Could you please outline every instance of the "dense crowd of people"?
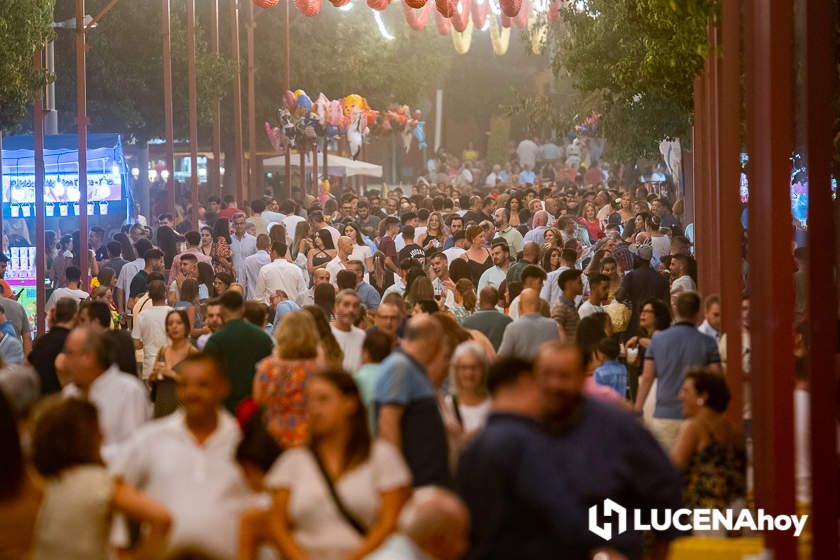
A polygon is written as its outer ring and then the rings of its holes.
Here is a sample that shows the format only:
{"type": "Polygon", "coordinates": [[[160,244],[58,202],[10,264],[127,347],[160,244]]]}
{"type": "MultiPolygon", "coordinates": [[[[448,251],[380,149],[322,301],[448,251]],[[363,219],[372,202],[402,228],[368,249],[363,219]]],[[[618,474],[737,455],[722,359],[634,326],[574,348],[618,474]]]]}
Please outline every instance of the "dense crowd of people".
{"type": "MultiPolygon", "coordinates": [[[[114,549],[137,557],[242,558],[330,559],[587,558],[600,551],[607,558],[663,557],[676,532],[627,532],[607,542],[587,530],[587,508],[610,498],[629,508],[730,507],[746,496],[746,455],[742,427],[727,420],[729,392],[721,372],[720,302],[716,295],[698,295],[692,243],[679,219],[682,203],[649,184],[625,185],[600,173],[551,174],[525,161],[517,174],[494,168],[483,181],[419,182],[411,189],[307,196],[301,201],[258,199],[243,208],[231,197],[209,197],[196,227],[161,214],[154,229],[137,221],[114,233],[92,228],[88,236],[92,284],[81,285],[78,233],[50,246],[48,332],[32,341],[27,317],[14,299],[0,299],[0,456],[0,558],[107,559],[114,549]]],[[[744,296],[744,323],[748,329],[748,296],[744,296]]]]}

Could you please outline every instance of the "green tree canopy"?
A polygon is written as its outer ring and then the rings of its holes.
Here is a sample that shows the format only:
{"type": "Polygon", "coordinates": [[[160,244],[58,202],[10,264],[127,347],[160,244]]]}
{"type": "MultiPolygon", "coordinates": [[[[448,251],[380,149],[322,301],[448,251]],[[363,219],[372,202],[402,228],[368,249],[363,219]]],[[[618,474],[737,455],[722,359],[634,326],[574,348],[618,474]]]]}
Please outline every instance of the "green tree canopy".
{"type": "Polygon", "coordinates": [[[33,93],[47,82],[48,78],[46,71],[36,72],[32,63],[35,52],[47,42],[52,34],[52,24],[53,0],[0,0],[0,78],[0,130],[17,125],[25,115],[33,100],[33,93]]]}

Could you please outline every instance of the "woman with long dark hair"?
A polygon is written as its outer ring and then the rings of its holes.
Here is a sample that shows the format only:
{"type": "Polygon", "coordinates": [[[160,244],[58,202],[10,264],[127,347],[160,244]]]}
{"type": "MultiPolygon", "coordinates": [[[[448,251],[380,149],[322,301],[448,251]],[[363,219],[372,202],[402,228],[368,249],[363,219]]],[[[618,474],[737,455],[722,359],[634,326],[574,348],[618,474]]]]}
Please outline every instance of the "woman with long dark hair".
{"type": "Polygon", "coordinates": [[[313,237],[314,248],[309,251],[307,267],[310,275],[313,275],[316,269],[326,267],[327,263],[331,261],[336,255],[336,251],[330,230],[322,229],[317,231],[313,237]]]}
{"type": "Polygon", "coordinates": [[[167,226],[161,226],[157,232],[157,246],[164,252],[164,264],[167,271],[171,269],[174,258],[180,251],[179,245],[185,241],[185,237],[177,232],[173,229],[167,226]]]}
{"type": "MultiPolygon", "coordinates": [[[[627,362],[629,367],[628,378],[631,398],[631,402],[635,402],[635,397],[638,386],[638,379],[641,367],[644,362],[646,350],[655,334],[669,327],[671,323],[671,313],[667,304],[657,298],[651,298],[643,302],[640,309],[639,322],[639,328],[635,335],[628,339],[625,344],[627,351],[627,362]]],[[[655,379],[644,407],[648,410],[653,406],[655,397],[656,380],[655,379]]]]}
{"type": "Polygon", "coordinates": [[[190,319],[185,309],[173,309],[166,314],[164,326],[169,342],[160,349],[155,360],[150,380],[154,388],[154,415],[156,419],[174,412],[178,405],[175,393],[177,382],[179,377],[176,370],[179,363],[192,354],[198,353],[198,349],[191,344],[189,336],[191,329],[190,319]]]}
{"type": "MultiPolygon", "coordinates": [[[[372,441],[368,429],[366,412],[355,381],[351,375],[341,370],[331,370],[313,375],[306,388],[306,414],[309,425],[309,445],[289,450],[282,455],[267,477],[267,485],[274,490],[274,508],[270,523],[271,533],[283,557],[287,559],[316,558],[323,560],[362,558],[380,546],[395,529],[399,512],[409,495],[411,478],[401,454],[393,445],[382,440],[372,441]]],[[[248,550],[250,559],[255,556],[248,550]]]]}
{"type": "Polygon", "coordinates": [[[223,272],[234,276],[232,261],[231,240],[229,219],[219,217],[214,225],[213,238],[214,238],[213,247],[211,253],[213,264],[216,273],[223,272]]]}

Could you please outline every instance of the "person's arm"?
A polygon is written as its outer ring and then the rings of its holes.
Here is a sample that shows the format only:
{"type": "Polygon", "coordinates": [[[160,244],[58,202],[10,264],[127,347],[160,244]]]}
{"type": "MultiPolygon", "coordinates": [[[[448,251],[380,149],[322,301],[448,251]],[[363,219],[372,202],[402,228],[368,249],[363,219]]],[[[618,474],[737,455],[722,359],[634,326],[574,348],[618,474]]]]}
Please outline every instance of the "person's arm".
{"type": "Polygon", "coordinates": [[[282,557],[287,560],[306,560],[307,556],[295,540],[291,530],[288,515],[290,492],[290,488],[279,488],[274,493],[274,503],[271,515],[269,521],[269,531],[282,557]]]}
{"type": "Polygon", "coordinates": [[[378,426],[379,436],[392,444],[398,449],[402,450],[400,423],[405,410],[404,406],[392,404],[386,404],[381,407],[378,418],[378,426]]]}
{"type": "Polygon", "coordinates": [[[697,427],[694,422],[688,421],[682,423],[674,446],[671,452],[671,461],[677,469],[682,471],[687,469],[692,455],[697,448],[699,441],[699,435],[697,427]]]}
{"type": "Polygon", "coordinates": [[[254,297],[255,300],[260,301],[267,304],[270,304],[269,294],[267,294],[266,286],[265,277],[261,269],[257,276],[254,297]]]}
{"type": "Polygon", "coordinates": [[[379,515],[373,526],[369,528],[367,533],[362,542],[356,550],[350,557],[351,560],[361,560],[380,546],[396,529],[398,519],[401,509],[412,493],[409,487],[405,486],[395,489],[381,492],[381,507],[379,515]]]}
{"type": "Polygon", "coordinates": [[[130,554],[129,558],[160,558],[165,548],[167,535],[172,524],[172,517],[168,510],[161,504],[149,498],[131,485],[118,480],[112,499],[112,504],[115,510],[125,514],[126,516],[147,526],[148,528],[139,547],[130,554]]]}
{"type": "Polygon", "coordinates": [[[254,560],[258,558],[257,553],[261,543],[271,540],[272,536],[270,526],[272,514],[271,510],[268,510],[258,507],[247,510],[241,515],[239,525],[239,537],[237,557],[240,560],[254,560]]]}
{"type": "Polygon", "coordinates": [[[654,361],[650,359],[646,359],[644,365],[642,374],[639,379],[639,384],[637,392],[637,396],[635,406],[635,410],[638,414],[643,411],[644,404],[652,385],[655,375],[655,366],[654,361]]]}

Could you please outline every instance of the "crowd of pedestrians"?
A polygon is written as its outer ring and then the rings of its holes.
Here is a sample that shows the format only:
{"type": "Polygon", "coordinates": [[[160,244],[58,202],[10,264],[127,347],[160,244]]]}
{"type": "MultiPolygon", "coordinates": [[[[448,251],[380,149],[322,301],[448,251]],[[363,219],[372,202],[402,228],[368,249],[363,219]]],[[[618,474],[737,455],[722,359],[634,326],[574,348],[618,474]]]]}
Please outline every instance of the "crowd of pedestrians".
{"type": "Polygon", "coordinates": [[[243,211],[232,197],[208,199],[196,228],[160,215],[155,229],[136,224],[92,244],[94,287],[83,286],[70,248],[49,264],[57,285],[48,303],[48,332],[32,342],[29,325],[14,299],[0,298],[0,457],[0,558],[106,559],[114,551],[140,558],[432,559],[535,558],[617,558],[664,557],[675,532],[627,532],[607,542],[587,530],[588,508],[610,498],[629,508],[727,507],[746,496],[746,458],[742,427],[727,420],[729,393],[721,371],[719,298],[697,292],[692,244],[671,208],[681,204],[646,184],[623,185],[602,175],[524,184],[499,173],[482,187],[420,182],[408,194],[399,189],[294,200],[255,200],[243,211]]]}

